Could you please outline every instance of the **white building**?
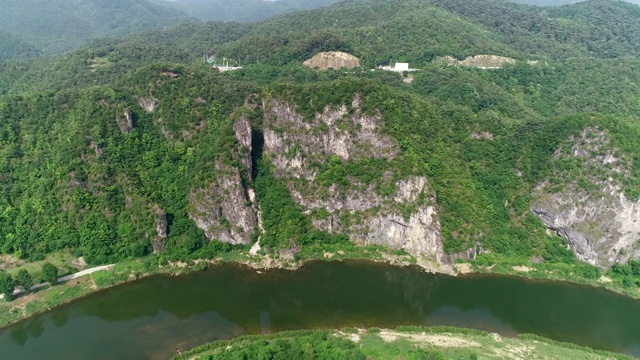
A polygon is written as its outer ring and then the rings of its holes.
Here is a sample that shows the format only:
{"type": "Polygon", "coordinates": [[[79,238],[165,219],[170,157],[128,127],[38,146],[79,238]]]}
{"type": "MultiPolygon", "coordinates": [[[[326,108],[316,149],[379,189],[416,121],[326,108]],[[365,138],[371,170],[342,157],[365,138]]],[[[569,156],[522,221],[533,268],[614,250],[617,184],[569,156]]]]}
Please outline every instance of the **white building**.
{"type": "Polygon", "coordinates": [[[235,67],[231,66],[215,65],[211,67],[214,69],[215,69],[220,72],[233,71],[239,70],[243,68],[244,67],[239,66],[235,67]]]}
{"type": "Polygon", "coordinates": [[[417,69],[412,69],[409,67],[409,63],[395,63],[395,67],[387,66],[382,66],[378,68],[387,71],[397,72],[401,73],[406,71],[409,72],[414,72],[419,70],[417,69]]]}

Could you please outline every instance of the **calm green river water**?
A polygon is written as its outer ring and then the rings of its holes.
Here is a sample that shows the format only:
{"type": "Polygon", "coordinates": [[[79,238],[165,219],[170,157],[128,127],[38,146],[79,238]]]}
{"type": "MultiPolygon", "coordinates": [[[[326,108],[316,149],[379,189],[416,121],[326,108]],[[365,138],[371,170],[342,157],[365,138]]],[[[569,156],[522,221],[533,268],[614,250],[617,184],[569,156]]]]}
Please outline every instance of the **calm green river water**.
{"type": "Polygon", "coordinates": [[[278,270],[261,273],[239,265],[224,265],[184,277],[154,277],[97,294],[0,331],[0,357],[4,359],[168,359],[177,352],[212,340],[229,338],[245,334],[265,333],[288,329],[358,327],[393,327],[406,324],[423,325],[451,325],[476,328],[507,335],[534,333],[550,338],[640,356],[640,302],[602,290],[563,283],[532,281],[511,277],[489,276],[452,277],[428,274],[416,268],[401,268],[366,262],[313,262],[294,272],[278,270]]]}

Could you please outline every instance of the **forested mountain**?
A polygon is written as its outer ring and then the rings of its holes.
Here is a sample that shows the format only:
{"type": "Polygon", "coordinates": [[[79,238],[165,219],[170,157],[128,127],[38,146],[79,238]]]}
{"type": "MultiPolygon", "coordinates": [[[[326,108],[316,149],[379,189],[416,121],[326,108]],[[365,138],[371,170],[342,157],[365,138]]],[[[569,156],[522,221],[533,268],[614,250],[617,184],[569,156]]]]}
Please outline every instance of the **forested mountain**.
{"type": "MultiPolygon", "coordinates": [[[[47,54],[54,54],[76,49],[91,39],[99,37],[118,37],[150,29],[160,29],[182,22],[188,21],[187,15],[176,10],[152,4],[144,0],[82,0],[78,1],[54,0],[28,0],[22,1],[0,0],[0,30],[18,37],[38,50],[29,52],[19,51],[15,57],[3,53],[3,58],[18,58],[36,55],[40,52],[47,54]]],[[[0,40],[0,48],[11,48],[15,38],[2,36],[0,40]]]]}
{"type": "Polygon", "coordinates": [[[33,260],[67,248],[95,264],[159,252],[171,259],[206,257],[232,244],[244,246],[258,239],[269,254],[341,248],[354,244],[383,245],[428,257],[444,267],[460,258],[488,265],[502,262],[568,264],[574,272],[592,278],[613,266],[626,286],[636,286],[640,278],[624,262],[639,258],[640,130],[638,122],[640,83],[637,8],[624,3],[602,0],[546,10],[490,0],[378,0],[345,2],[320,9],[292,13],[254,24],[194,23],[117,40],[97,40],[78,52],[30,62],[3,62],[0,72],[0,251],[33,260]],[[362,68],[322,71],[301,67],[301,62],[322,51],[344,51],[360,57],[362,68]],[[446,55],[459,59],[486,54],[513,58],[495,70],[433,63],[446,55]],[[408,84],[402,75],[369,69],[398,59],[421,69],[408,84]],[[241,70],[217,74],[203,59],[212,55],[245,66],[241,70]]]}
{"type": "Polygon", "coordinates": [[[300,63],[319,51],[330,50],[345,50],[361,58],[364,65],[370,67],[395,61],[407,61],[417,66],[429,64],[435,57],[451,55],[460,59],[482,53],[496,54],[526,60],[560,60],[585,57],[614,58],[639,54],[640,47],[636,31],[639,18],[635,6],[615,1],[593,1],[547,11],[486,0],[470,2],[459,0],[394,0],[388,1],[346,2],[310,12],[299,12],[278,17],[256,24],[208,24],[194,23],[163,31],[137,35],[124,40],[103,40],[95,42],[85,50],[60,57],[37,61],[26,65],[14,63],[0,64],[4,69],[0,75],[0,93],[33,89],[61,88],[85,84],[103,83],[149,61],[160,60],[183,62],[199,61],[205,53],[234,59],[243,64],[258,63],[279,64],[300,63]]]}
{"type": "MultiPolygon", "coordinates": [[[[507,0],[516,3],[540,6],[557,6],[576,3],[586,1],[584,0],[507,0]]],[[[640,4],[640,1],[636,0],[620,0],[635,4],[640,4]]]]}
{"type": "Polygon", "coordinates": [[[42,52],[34,46],[7,32],[0,31],[0,61],[12,59],[24,59],[36,57],[42,54],[42,52]]]}
{"type": "Polygon", "coordinates": [[[175,0],[171,1],[155,0],[156,3],[175,8],[201,20],[210,21],[228,21],[251,22],[263,20],[276,15],[297,10],[312,9],[332,4],[341,0],[280,0],[276,1],[254,0],[236,0],[232,1],[224,0],[175,0]]]}

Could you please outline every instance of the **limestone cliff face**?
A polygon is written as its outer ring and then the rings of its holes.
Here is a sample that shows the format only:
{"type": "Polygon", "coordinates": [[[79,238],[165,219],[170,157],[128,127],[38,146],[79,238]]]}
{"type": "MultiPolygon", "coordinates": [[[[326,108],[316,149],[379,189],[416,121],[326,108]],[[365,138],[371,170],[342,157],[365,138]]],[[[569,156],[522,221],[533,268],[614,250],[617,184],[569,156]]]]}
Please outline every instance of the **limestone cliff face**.
{"type": "Polygon", "coordinates": [[[535,190],[532,210],[550,228],[568,240],[570,246],[581,260],[602,267],[607,267],[617,262],[625,262],[631,258],[640,259],[640,201],[631,201],[625,194],[621,185],[622,180],[630,175],[630,161],[616,149],[611,146],[609,134],[596,128],[587,128],[580,135],[570,139],[567,147],[555,151],[556,164],[571,162],[576,165],[569,170],[558,170],[551,176],[565,185],[560,189],[549,180],[538,185],[535,190]]]}
{"type": "Polygon", "coordinates": [[[361,244],[378,244],[404,250],[414,255],[428,256],[443,262],[442,234],[436,210],[434,196],[426,178],[417,176],[395,180],[391,169],[373,183],[365,184],[354,178],[347,179],[349,186],[328,185],[317,179],[319,168],[331,161],[350,162],[355,163],[372,158],[393,160],[399,156],[399,146],[389,137],[381,133],[380,126],[382,120],[380,114],[366,115],[360,111],[360,97],[355,97],[350,106],[344,105],[335,109],[327,107],[312,119],[304,119],[291,105],[274,99],[266,105],[264,125],[264,152],[274,167],[274,175],[286,184],[293,198],[312,218],[313,225],[318,229],[332,233],[348,235],[352,241],[361,244]],[[396,190],[394,194],[379,194],[376,190],[376,185],[389,185],[390,181],[396,190]]]}
{"type": "MultiPolygon", "coordinates": [[[[218,160],[215,164],[213,171],[215,175],[215,181],[206,189],[200,189],[191,194],[189,201],[191,209],[190,217],[209,239],[213,239],[234,244],[247,244],[251,242],[251,237],[255,230],[258,223],[257,212],[255,208],[253,192],[245,183],[238,168],[230,166],[218,160]]],[[[252,130],[250,124],[245,117],[241,117],[233,126],[238,144],[232,151],[232,157],[243,165],[243,170],[248,172],[246,179],[250,179],[251,173],[251,156],[252,130]]]]}
{"type": "Polygon", "coordinates": [[[215,167],[216,179],[208,189],[201,189],[194,192],[190,197],[191,212],[190,217],[209,239],[213,239],[234,244],[248,244],[251,240],[251,236],[257,226],[257,217],[246,192],[242,185],[242,180],[239,172],[236,168],[217,163],[215,167]]]}
{"type": "Polygon", "coordinates": [[[247,171],[247,179],[251,179],[253,167],[251,154],[253,150],[252,145],[252,128],[250,123],[245,116],[241,116],[235,123],[233,127],[238,144],[232,155],[235,159],[238,159],[247,171]]]}
{"type": "Polygon", "coordinates": [[[162,252],[166,246],[166,242],[168,229],[168,223],[167,219],[166,214],[160,207],[156,205],[154,209],[155,216],[156,234],[153,241],[153,246],[154,254],[158,254],[162,252]]]}
{"type": "Polygon", "coordinates": [[[316,115],[310,123],[297,113],[293,107],[285,103],[275,100],[270,103],[265,113],[264,136],[265,150],[271,155],[273,164],[279,176],[286,173],[297,178],[307,178],[311,180],[315,177],[314,169],[309,164],[314,161],[325,161],[332,156],[336,156],[345,161],[364,159],[369,157],[392,159],[399,153],[399,148],[392,139],[379,133],[378,125],[381,120],[380,115],[370,116],[361,116],[359,98],[355,98],[352,104],[355,113],[350,117],[346,104],[338,109],[326,108],[324,112],[316,115]]]}

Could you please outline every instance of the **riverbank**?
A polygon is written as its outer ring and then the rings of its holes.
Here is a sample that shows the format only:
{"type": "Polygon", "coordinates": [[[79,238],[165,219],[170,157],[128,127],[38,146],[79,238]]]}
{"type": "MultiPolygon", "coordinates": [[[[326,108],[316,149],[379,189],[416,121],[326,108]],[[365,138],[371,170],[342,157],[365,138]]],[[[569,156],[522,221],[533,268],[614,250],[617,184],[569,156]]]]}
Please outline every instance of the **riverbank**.
{"type": "Polygon", "coordinates": [[[173,262],[154,256],[121,262],[108,270],[90,274],[83,278],[72,279],[67,283],[40,289],[9,302],[0,301],[0,328],[6,327],[38,314],[97,292],[122,284],[138,280],[150,276],[162,274],[177,276],[203,270],[211,266],[227,263],[236,263],[248,266],[259,272],[271,269],[281,269],[296,270],[306,262],[318,260],[325,261],[365,260],[390,264],[396,266],[418,266],[428,272],[452,275],[466,275],[491,274],[517,276],[532,279],[571,282],[601,288],[638,299],[640,298],[640,288],[625,288],[606,276],[591,278],[580,276],[575,273],[575,266],[568,264],[534,264],[523,261],[504,259],[498,264],[487,265],[482,263],[457,263],[450,267],[443,267],[428,259],[417,259],[400,251],[393,251],[380,247],[347,247],[336,245],[331,245],[320,248],[309,248],[293,257],[287,256],[251,255],[248,250],[235,250],[220,254],[212,259],[205,259],[173,262]]]}
{"type": "Polygon", "coordinates": [[[503,337],[497,334],[468,329],[449,327],[405,327],[393,329],[372,329],[314,330],[292,331],[266,335],[244,336],[231,340],[213,342],[175,356],[172,360],[224,359],[239,356],[250,358],[254,355],[267,352],[276,357],[302,353],[308,359],[330,358],[342,355],[352,359],[528,359],[583,359],[587,360],[622,359],[634,359],[628,356],[555,341],[532,335],[519,335],[514,338],[503,337]]]}
{"type": "MultiPolygon", "coordinates": [[[[179,276],[206,269],[211,266],[228,263],[236,263],[248,266],[259,272],[271,269],[285,269],[293,271],[309,261],[319,260],[330,261],[353,260],[365,260],[388,263],[397,266],[409,266],[418,263],[413,257],[399,252],[391,252],[381,247],[334,247],[330,246],[319,250],[309,249],[300,257],[285,256],[253,255],[244,250],[235,250],[220,254],[212,259],[202,259],[186,261],[168,261],[159,256],[154,256],[124,261],[114,265],[109,265],[108,270],[91,273],[84,277],[69,279],[68,282],[51,287],[42,287],[8,302],[0,299],[0,330],[34,316],[100,291],[116,286],[156,275],[163,275],[179,276]]],[[[425,260],[421,262],[425,268],[433,267],[433,264],[425,260]]],[[[428,271],[435,272],[434,267],[428,271]]]]}
{"type": "Polygon", "coordinates": [[[609,273],[594,272],[595,268],[591,267],[581,267],[586,265],[555,263],[536,263],[520,259],[516,259],[493,255],[490,261],[482,259],[476,262],[461,262],[454,265],[454,269],[459,275],[474,274],[490,274],[514,276],[538,280],[556,281],[574,283],[604,289],[610,291],[636,299],[640,299],[640,284],[631,284],[631,286],[625,286],[625,280],[609,272],[609,273]]]}

